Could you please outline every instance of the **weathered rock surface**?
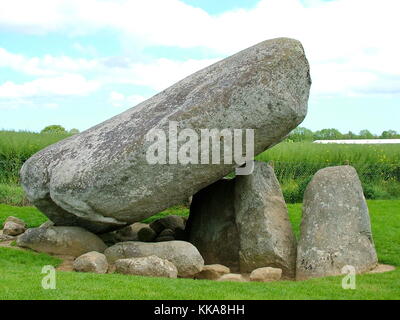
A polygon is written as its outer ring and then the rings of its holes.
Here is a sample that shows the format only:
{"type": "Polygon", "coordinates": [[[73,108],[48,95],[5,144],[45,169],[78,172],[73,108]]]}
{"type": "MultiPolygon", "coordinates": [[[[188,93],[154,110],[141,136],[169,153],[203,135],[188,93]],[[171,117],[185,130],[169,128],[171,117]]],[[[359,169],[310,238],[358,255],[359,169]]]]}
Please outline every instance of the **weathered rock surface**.
{"type": "Polygon", "coordinates": [[[158,234],[163,231],[163,230],[168,229],[175,231],[177,229],[185,230],[185,223],[184,218],[176,215],[168,215],[170,216],[163,217],[154,221],[150,224],[150,227],[158,234]]]}
{"type": "Polygon", "coordinates": [[[178,271],[174,264],[169,261],[165,259],[162,259],[156,256],[146,256],[148,257],[134,258],[124,259],[120,259],[115,261],[116,272],[124,274],[136,275],[141,276],[163,277],[172,278],[177,278],[178,271]]]}
{"type": "Polygon", "coordinates": [[[216,280],[220,278],[222,276],[231,272],[229,268],[225,266],[218,264],[215,264],[211,265],[206,265],[204,266],[202,271],[195,275],[195,279],[199,279],[216,280]]]}
{"type": "Polygon", "coordinates": [[[17,236],[25,232],[26,228],[26,223],[22,220],[18,218],[11,216],[9,216],[5,221],[3,227],[3,235],[6,236],[17,236]]]}
{"type": "MultiPolygon", "coordinates": [[[[146,158],[147,151],[154,141],[146,141],[146,135],[152,129],[160,129],[167,133],[167,143],[170,121],[175,121],[180,129],[189,128],[200,134],[200,129],[212,129],[239,128],[254,129],[254,153],[258,154],[279,142],[305,118],[310,85],[309,65],[300,42],[292,39],[280,38],[262,42],[195,73],[140,104],[94,127],[48,147],[32,156],[21,168],[21,181],[29,199],[57,225],[78,225],[97,233],[104,232],[140,221],[173,205],[181,203],[199,190],[232,172],[239,164],[225,164],[222,151],[221,165],[189,164],[159,164],[149,165],[146,158]]],[[[178,150],[184,142],[178,143],[178,150]]]]}
{"type": "Polygon", "coordinates": [[[131,241],[133,242],[122,242],[106,249],[104,253],[110,263],[114,263],[116,260],[130,258],[148,257],[154,255],[162,259],[166,259],[174,264],[178,270],[178,277],[190,277],[201,271],[204,265],[204,261],[199,252],[192,244],[182,241],[170,241],[153,243],[137,242],[131,241]]]}
{"type": "Polygon", "coordinates": [[[21,247],[26,247],[39,252],[43,252],[52,254],[67,255],[77,257],[88,252],[95,251],[102,253],[106,248],[106,246],[102,240],[94,234],[79,227],[50,227],[46,228],[33,228],[28,230],[17,238],[17,245],[21,247]]]}
{"type": "Polygon", "coordinates": [[[317,172],[308,186],[304,195],[303,212],[301,227],[301,235],[298,246],[296,279],[301,280],[309,278],[336,275],[340,275],[342,268],[346,265],[352,265],[358,273],[372,270],[377,264],[377,257],[372,237],[368,208],[363,193],[362,186],[355,169],[351,166],[328,167],[317,172]]]}
{"type": "Polygon", "coordinates": [[[239,274],[230,273],[228,274],[223,275],[216,281],[221,281],[238,282],[246,282],[247,280],[243,275],[239,274]]]}
{"type": "Polygon", "coordinates": [[[45,222],[38,227],[41,228],[47,228],[55,226],[53,225],[55,224],[51,221],[49,220],[45,222]]]}
{"type": "Polygon", "coordinates": [[[15,223],[18,224],[22,225],[22,226],[26,227],[26,223],[21,219],[13,216],[9,216],[5,221],[6,224],[6,222],[10,222],[10,221],[15,223]]]}
{"type": "Polygon", "coordinates": [[[15,239],[15,236],[12,236],[3,234],[3,230],[0,230],[0,242],[6,241],[10,241],[15,239]]]}
{"type": "Polygon", "coordinates": [[[264,282],[277,281],[281,279],[282,273],[282,269],[269,267],[262,267],[264,268],[259,268],[252,271],[250,275],[250,281],[260,282],[264,282]]]}
{"type": "Polygon", "coordinates": [[[171,241],[175,240],[175,234],[173,230],[169,229],[164,229],[157,237],[155,240],[157,242],[167,241],[171,241]]]}
{"type": "Polygon", "coordinates": [[[294,278],[296,266],[296,240],[289,219],[287,207],[278,181],[272,167],[263,162],[255,162],[254,172],[250,175],[236,176],[234,201],[236,217],[236,222],[240,241],[239,250],[240,271],[243,273],[249,273],[255,269],[267,266],[282,269],[284,275],[288,278],[294,278]]]}
{"type": "Polygon", "coordinates": [[[13,221],[8,221],[4,223],[3,232],[4,235],[12,236],[16,236],[21,234],[25,232],[26,228],[22,225],[13,221]]]}
{"type": "Polygon", "coordinates": [[[257,268],[268,266],[282,269],[286,278],[294,278],[296,258],[296,244],[295,239],[288,216],[288,211],[279,184],[271,167],[264,162],[255,162],[253,174],[245,176],[238,176],[233,179],[223,179],[207,187],[194,195],[190,211],[190,215],[187,225],[188,240],[198,248],[204,259],[206,264],[224,264],[233,270],[248,273],[257,268]]]}
{"type": "Polygon", "coordinates": [[[115,232],[116,239],[121,242],[128,241],[136,241],[149,242],[153,241],[156,237],[157,236],[156,232],[152,229],[150,227],[148,224],[140,223],[135,223],[133,224],[116,231],[115,232]]]}
{"type": "Polygon", "coordinates": [[[106,258],[104,254],[97,252],[93,251],[84,254],[75,259],[73,263],[73,267],[75,271],[82,272],[89,272],[102,274],[107,273],[108,267],[108,263],[106,258]]]}

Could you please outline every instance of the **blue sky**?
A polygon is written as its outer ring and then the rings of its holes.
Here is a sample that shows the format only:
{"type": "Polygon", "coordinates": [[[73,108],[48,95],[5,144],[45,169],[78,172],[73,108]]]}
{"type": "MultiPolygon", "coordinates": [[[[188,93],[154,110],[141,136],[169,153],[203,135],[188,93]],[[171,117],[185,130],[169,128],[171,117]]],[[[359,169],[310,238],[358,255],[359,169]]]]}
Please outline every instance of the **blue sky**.
{"type": "Polygon", "coordinates": [[[397,0],[217,0],[84,0],[16,0],[0,2],[0,128],[38,131],[49,124],[60,124],[68,129],[75,128],[84,130],[133,106],[186,76],[216,61],[263,40],[283,36],[299,39],[304,45],[310,63],[313,82],[307,118],[302,125],[314,130],[333,127],[345,132],[350,130],[356,132],[366,128],[377,134],[388,129],[400,130],[400,43],[396,41],[400,27],[397,16],[400,6],[397,0]]]}

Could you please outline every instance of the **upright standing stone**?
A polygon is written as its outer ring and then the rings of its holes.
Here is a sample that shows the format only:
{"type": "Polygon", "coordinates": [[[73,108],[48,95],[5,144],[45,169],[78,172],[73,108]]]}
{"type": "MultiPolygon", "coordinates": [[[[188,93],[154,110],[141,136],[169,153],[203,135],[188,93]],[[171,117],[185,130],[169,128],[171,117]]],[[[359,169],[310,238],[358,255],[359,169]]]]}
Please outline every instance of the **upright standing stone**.
{"type": "Polygon", "coordinates": [[[267,267],[281,268],[284,276],[293,279],[295,274],[296,254],[296,240],[294,236],[288,214],[288,210],[278,181],[272,167],[262,162],[256,162],[253,174],[245,176],[237,176],[235,187],[235,203],[236,221],[238,228],[240,242],[239,259],[241,272],[250,272],[258,268],[267,267]]]}
{"type": "Polygon", "coordinates": [[[357,273],[368,271],[374,268],[377,264],[377,257],[372,237],[368,208],[363,193],[362,186],[355,169],[351,166],[328,167],[318,171],[306,189],[303,206],[303,216],[301,226],[301,235],[298,247],[296,279],[300,280],[317,277],[340,275],[343,267],[347,265],[353,266],[357,273]]]}
{"type": "Polygon", "coordinates": [[[219,264],[226,265],[234,271],[249,273],[255,269],[265,267],[273,267],[282,269],[285,278],[293,278],[295,273],[296,251],[296,243],[289,219],[286,205],[278,182],[272,168],[263,162],[255,162],[254,171],[250,176],[238,176],[233,180],[225,179],[217,182],[194,195],[190,211],[190,215],[187,225],[188,239],[198,248],[204,259],[206,264],[219,264]]]}
{"type": "MultiPolygon", "coordinates": [[[[192,129],[200,136],[201,129],[215,129],[219,132],[225,128],[254,129],[254,153],[258,154],[279,142],[293,129],[299,125],[306,115],[310,84],[309,65],[300,42],[292,39],[280,38],[262,42],[195,73],[140,104],[102,123],[42,150],[26,161],[21,170],[21,181],[29,199],[57,225],[77,225],[97,233],[119,228],[142,220],[176,204],[180,204],[193,194],[225,176],[243,163],[227,162],[222,151],[221,164],[174,164],[172,160],[165,164],[149,164],[146,157],[147,152],[154,142],[146,139],[148,133],[153,129],[159,129],[166,133],[166,143],[170,142],[169,132],[171,122],[177,123],[177,130],[192,129]]],[[[179,141],[178,150],[185,142],[179,141]]]]}

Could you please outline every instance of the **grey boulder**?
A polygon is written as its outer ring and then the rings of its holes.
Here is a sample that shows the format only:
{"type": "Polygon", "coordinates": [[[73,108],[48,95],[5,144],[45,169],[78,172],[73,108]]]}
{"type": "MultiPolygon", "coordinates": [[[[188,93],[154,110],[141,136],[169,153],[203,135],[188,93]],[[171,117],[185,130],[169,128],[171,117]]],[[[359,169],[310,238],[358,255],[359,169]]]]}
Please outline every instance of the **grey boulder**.
{"type": "Polygon", "coordinates": [[[282,273],[282,269],[278,268],[266,267],[262,267],[264,268],[259,268],[252,271],[250,275],[250,281],[260,282],[264,282],[277,281],[281,279],[282,273]]]}
{"type": "Polygon", "coordinates": [[[39,252],[43,252],[51,254],[67,255],[77,257],[85,253],[93,251],[102,252],[106,249],[106,246],[102,240],[94,234],[79,227],[49,227],[47,228],[31,228],[17,238],[17,245],[21,247],[25,247],[39,252]]]}
{"type": "Polygon", "coordinates": [[[219,279],[218,277],[217,281],[226,282],[245,282],[248,280],[241,274],[230,273],[222,275],[219,279]]]}
{"type": "Polygon", "coordinates": [[[219,264],[214,264],[212,265],[206,265],[204,266],[202,271],[195,275],[195,279],[218,280],[221,276],[231,273],[230,268],[219,264]]]}
{"type": "MultiPolygon", "coordinates": [[[[225,176],[243,163],[228,163],[222,151],[221,164],[149,164],[146,157],[147,150],[155,143],[146,139],[151,129],[159,129],[166,133],[168,144],[170,121],[176,122],[179,129],[194,129],[200,137],[200,129],[216,129],[237,128],[254,129],[254,153],[258,154],[276,144],[301,123],[306,115],[311,82],[308,63],[301,42],[285,37],[262,42],[197,72],[140,104],[98,125],[41,150],[25,162],[21,170],[21,182],[29,200],[57,225],[81,226],[96,233],[107,232],[144,219],[174,205],[183,203],[186,199],[201,189],[225,176]]],[[[180,140],[178,150],[185,143],[180,140]]]]}
{"type": "Polygon", "coordinates": [[[191,277],[201,271],[204,265],[204,261],[197,249],[190,243],[182,241],[170,241],[153,243],[137,242],[134,241],[130,242],[120,242],[113,246],[106,249],[104,253],[110,263],[114,263],[117,260],[121,259],[146,257],[154,255],[162,259],[165,259],[173,263],[177,267],[179,277],[191,277]]]}
{"type": "Polygon", "coordinates": [[[142,276],[161,277],[172,278],[177,278],[178,271],[174,264],[167,260],[160,258],[156,256],[149,256],[147,257],[136,258],[120,259],[115,262],[115,267],[117,273],[142,276]]]}
{"type": "Polygon", "coordinates": [[[97,252],[93,251],[84,254],[75,259],[73,265],[74,270],[78,272],[86,272],[97,273],[102,274],[107,273],[108,267],[108,263],[106,258],[104,254],[97,252]]]}
{"type": "Polygon", "coordinates": [[[369,271],[377,265],[377,257],[372,236],[368,208],[364,196],[360,180],[355,169],[351,166],[328,167],[317,172],[308,186],[304,195],[303,214],[301,225],[301,234],[298,246],[296,279],[301,280],[317,277],[340,275],[343,267],[347,265],[354,267],[357,273],[369,271]]]}
{"type": "Polygon", "coordinates": [[[13,236],[17,236],[25,232],[26,228],[22,225],[14,222],[15,221],[8,221],[4,223],[3,232],[4,235],[13,236]]]}
{"type": "Polygon", "coordinates": [[[11,216],[9,216],[5,221],[3,227],[3,235],[8,236],[17,236],[25,232],[26,228],[26,223],[22,220],[18,218],[11,216]]]}

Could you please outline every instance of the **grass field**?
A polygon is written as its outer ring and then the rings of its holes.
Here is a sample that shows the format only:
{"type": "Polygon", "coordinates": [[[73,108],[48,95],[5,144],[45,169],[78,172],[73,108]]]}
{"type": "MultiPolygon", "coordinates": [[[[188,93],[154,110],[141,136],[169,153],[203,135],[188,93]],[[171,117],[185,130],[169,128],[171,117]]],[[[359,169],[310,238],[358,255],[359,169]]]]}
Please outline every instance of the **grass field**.
{"type": "MultiPolygon", "coordinates": [[[[60,261],[47,255],[7,248],[0,248],[0,299],[127,299],[131,300],[148,299],[400,299],[400,200],[369,200],[369,205],[374,238],[380,262],[398,267],[395,271],[381,274],[367,274],[357,276],[356,290],[344,290],[341,286],[342,277],[330,277],[297,282],[286,281],[271,283],[224,283],[201,280],[149,278],[114,274],[100,275],[69,272],[57,272],[57,290],[44,290],[41,286],[42,277],[41,270],[44,265],[58,265],[60,261]]],[[[0,205],[0,221],[4,221],[7,216],[12,215],[23,218],[31,226],[40,225],[46,218],[34,208],[17,208],[4,205],[0,205]]],[[[298,236],[301,217],[301,204],[288,204],[290,218],[297,236],[298,236]]],[[[187,215],[187,209],[176,207],[160,214],[173,214],[187,215]]]]}

